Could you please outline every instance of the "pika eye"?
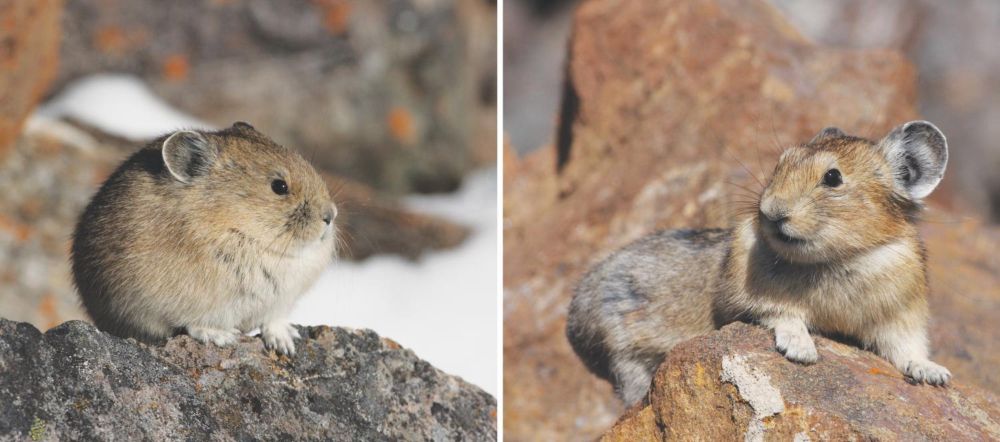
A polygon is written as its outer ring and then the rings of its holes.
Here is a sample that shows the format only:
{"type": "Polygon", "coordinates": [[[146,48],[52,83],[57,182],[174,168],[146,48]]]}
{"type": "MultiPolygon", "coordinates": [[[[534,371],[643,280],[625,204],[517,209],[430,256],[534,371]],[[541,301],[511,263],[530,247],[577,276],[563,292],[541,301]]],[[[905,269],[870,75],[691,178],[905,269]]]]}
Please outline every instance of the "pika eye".
{"type": "Polygon", "coordinates": [[[287,184],[284,180],[276,179],[271,182],[271,188],[274,193],[280,195],[286,195],[289,189],[287,184]]]}
{"type": "Polygon", "coordinates": [[[823,180],[823,184],[828,187],[838,187],[843,183],[841,174],[839,170],[834,168],[827,171],[824,176],[823,180]]]}

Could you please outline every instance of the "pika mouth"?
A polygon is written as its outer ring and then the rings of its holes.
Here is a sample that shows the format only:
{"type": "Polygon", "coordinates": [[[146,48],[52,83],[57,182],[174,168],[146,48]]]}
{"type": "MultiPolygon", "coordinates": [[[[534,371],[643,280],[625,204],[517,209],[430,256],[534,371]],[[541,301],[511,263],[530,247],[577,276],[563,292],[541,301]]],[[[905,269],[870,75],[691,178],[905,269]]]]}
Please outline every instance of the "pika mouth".
{"type": "Polygon", "coordinates": [[[790,235],[784,232],[782,228],[773,222],[766,219],[762,220],[764,234],[774,240],[778,244],[785,246],[800,246],[809,243],[806,239],[790,235]]]}
{"type": "Polygon", "coordinates": [[[807,241],[803,239],[790,236],[785,233],[779,229],[774,229],[773,236],[782,243],[790,245],[801,245],[806,244],[807,241]]]}

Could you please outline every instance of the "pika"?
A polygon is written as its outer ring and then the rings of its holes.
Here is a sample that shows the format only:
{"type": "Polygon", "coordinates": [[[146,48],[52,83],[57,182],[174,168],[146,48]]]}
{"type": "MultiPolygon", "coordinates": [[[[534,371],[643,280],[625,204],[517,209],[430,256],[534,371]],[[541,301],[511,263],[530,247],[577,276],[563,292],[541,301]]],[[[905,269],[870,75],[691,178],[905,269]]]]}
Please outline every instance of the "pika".
{"type": "Polygon", "coordinates": [[[334,256],[337,210],[321,177],[301,155],[280,146],[246,123],[240,122],[216,132],[184,130],[161,137],[132,155],[109,176],[81,215],[73,236],[71,256],[73,276],[84,306],[98,328],[118,336],[153,342],[171,336],[175,330],[184,330],[195,339],[224,346],[235,342],[240,335],[259,327],[265,346],[283,354],[295,354],[294,338],[301,337],[287,319],[295,301],[309,288],[334,256]]]}
{"type": "Polygon", "coordinates": [[[877,142],[845,134],[837,128],[825,128],[808,143],[785,150],[755,204],[755,213],[738,221],[732,229],[666,230],[642,238],[598,263],[579,281],[569,308],[566,334],[576,353],[593,373],[611,382],[620,398],[630,406],[646,395],[654,372],[672,346],[735,321],[758,323],[774,332],[776,349],[791,361],[808,364],[819,358],[809,331],[848,337],[883,357],[915,382],[942,385],[950,381],[950,370],[929,360],[926,252],[915,225],[924,199],[941,181],[948,159],[947,139],[937,127],[926,121],[912,121],[897,127],[877,142]]]}

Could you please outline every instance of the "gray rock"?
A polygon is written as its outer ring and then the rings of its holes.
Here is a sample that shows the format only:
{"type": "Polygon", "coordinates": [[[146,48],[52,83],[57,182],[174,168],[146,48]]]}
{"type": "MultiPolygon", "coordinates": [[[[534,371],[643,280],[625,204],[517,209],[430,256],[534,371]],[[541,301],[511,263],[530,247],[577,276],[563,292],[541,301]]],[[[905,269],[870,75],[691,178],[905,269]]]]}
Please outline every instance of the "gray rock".
{"type": "Polygon", "coordinates": [[[441,372],[399,345],[368,330],[322,327],[298,327],[302,336],[295,358],[280,357],[265,351],[258,337],[245,337],[235,346],[223,348],[202,344],[184,335],[172,338],[163,345],[152,346],[111,336],[82,321],[69,321],[43,334],[31,325],[0,319],[0,439],[65,440],[422,440],[496,440],[496,400],[486,392],[458,378],[441,372]]]}

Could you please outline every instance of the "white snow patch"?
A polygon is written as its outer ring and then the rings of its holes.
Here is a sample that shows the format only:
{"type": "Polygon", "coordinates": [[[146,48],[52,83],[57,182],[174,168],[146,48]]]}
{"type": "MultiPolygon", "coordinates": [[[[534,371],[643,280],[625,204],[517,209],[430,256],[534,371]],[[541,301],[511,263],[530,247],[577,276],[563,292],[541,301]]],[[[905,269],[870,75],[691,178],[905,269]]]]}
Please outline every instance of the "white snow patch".
{"type": "Polygon", "coordinates": [[[331,266],[312,289],[301,299],[291,318],[294,323],[332,325],[371,329],[413,350],[417,355],[446,372],[457,375],[493,394],[497,395],[497,282],[497,179],[495,169],[470,174],[460,191],[450,195],[408,197],[405,202],[410,209],[440,216],[470,226],[473,232],[464,243],[455,249],[429,253],[416,263],[397,257],[377,255],[360,263],[340,262],[331,266]]]}
{"type": "Polygon", "coordinates": [[[41,106],[37,112],[42,116],[55,119],[60,118],[71,118],[113,135],[135,141],[146,141],[179,129],[213,129],[211,125],[174,109],[149,89],[141,79],[130,75],[108,74],[97,74],[80,79],[70,84],[58,95],[41,106]]]}
{"type": "Polygon", "coordinates": [[[748,365],[746,355],[731,356],[727,355],[723,357],[721,379],[736,386],[740,394],[750,405],[754,413],[744,438],[745,442],[758,442],[764,440],[764,418],[784,412],[784,402],[780,392],[771,383],[769,377],[748,365]]]}

